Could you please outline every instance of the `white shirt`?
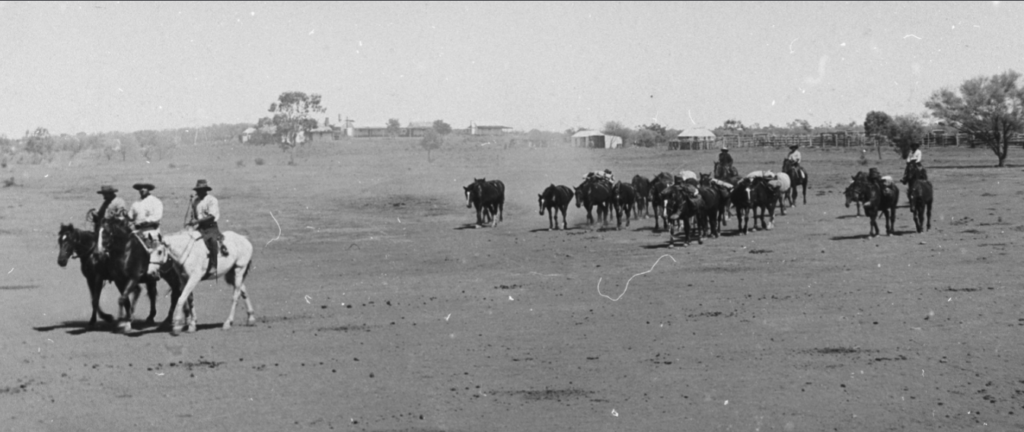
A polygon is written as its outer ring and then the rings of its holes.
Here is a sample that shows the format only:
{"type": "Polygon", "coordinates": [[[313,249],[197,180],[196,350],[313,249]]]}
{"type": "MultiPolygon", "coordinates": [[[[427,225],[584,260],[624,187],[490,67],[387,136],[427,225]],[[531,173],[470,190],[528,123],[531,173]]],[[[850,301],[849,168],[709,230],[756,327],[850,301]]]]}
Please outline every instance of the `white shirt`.
{"type": "Polygon", "coordinates": [[[143,223],[152,222],[159,223],[162,218],[163,212],[163,206],[161,201],[152,195],[148,195],[147,197],[139,201],[133,203],[128,213],[129,218],[134,224],[138,225],[143,223]]]}
{"type": "Polygon", "coordinates": [[[798,163],[801,161],[801,154],[797,151],[792,151],[787,157],[787,159],[795,162],[798,163]]]}
{"type": "Polygon", "coordinates": [[[915,149],[909,156],[906,161],[908,163],[912,162],[921,163],[922,157],[922,153],[920,149],[915,149]]]}
{"type": "Polygon", "coordinates": [[[192,220],[195,221],[205,218],[209,216],[213,216],[213,221],[218,221],[220,216],[219,211],[219,207],[217,199],[211,195],[208,194],[201,200],[197,197],[193,204],[193,216],[192,220]]]}

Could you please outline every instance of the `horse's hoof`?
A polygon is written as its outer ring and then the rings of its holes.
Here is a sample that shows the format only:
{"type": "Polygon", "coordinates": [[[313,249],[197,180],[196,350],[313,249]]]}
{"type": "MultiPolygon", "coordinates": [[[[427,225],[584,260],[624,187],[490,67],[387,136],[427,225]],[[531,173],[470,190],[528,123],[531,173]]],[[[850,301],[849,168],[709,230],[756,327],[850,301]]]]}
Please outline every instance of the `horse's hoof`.
{"type": "Polygon", "coordinates": [[[197,330],[196,324],[193,323],[188,325],[187,332],[190,333],[195,333],[197,330]]]}
{"type": "Polygon", "coordinates": [[[222,326],[222,330],[228,330],[230,329],[232,325],[231,322],[225,322],[222,326]]]}
{"type": "Polygon", "coordinates": [[[173,326],[170,333],[173,336],[178,336],[181,334],[183,327],[181,326],[173,326]]]}

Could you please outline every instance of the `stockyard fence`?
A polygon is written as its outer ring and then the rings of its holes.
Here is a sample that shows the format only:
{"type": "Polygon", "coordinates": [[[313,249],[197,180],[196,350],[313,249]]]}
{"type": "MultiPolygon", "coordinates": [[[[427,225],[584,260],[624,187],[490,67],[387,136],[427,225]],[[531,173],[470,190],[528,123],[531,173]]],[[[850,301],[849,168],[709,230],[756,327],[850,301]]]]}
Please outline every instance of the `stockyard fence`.
{"type": "MultiPolygon", "coordinates": [[[[726,148],[772,147],[777,148],[786,148],[793,145],[816,148],[849,147],[873,147],[880,145],[888,147],[894,145],[888,140],[879,136],[866,136],[860,133],[834,133],[828,132],[816,134],[778,134],[725,135],[717,136],[714,140],[690,142],[673,140],[667,143],[668,148],[674,150],[708,150],[726,148]]],[[[975,147],[985,145],[968,134],[941,134],[931,133],[925,135],[922,143],[923,147],[946,146],[964,146],[975,147]]],[[[1015,134],[1011,139],[1011,145],[1024,146],[1024,134],[1015,134]]]]}

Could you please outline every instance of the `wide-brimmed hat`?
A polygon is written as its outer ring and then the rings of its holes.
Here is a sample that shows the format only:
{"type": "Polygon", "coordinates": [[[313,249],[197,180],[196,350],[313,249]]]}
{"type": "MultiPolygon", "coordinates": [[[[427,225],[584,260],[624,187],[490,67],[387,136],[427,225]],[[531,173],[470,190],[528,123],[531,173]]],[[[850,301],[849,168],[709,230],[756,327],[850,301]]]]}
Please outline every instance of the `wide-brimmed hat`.
{"type": "Polygon", "coordinates": [[[612,172],[611,170],[606,168],[604,171],[606,173],[611,174],[612,172]]]}
{"type": "Polygon", "coordinates": [[[99,191],[96,193],[101,194],[116,194],[119,190],[109,185],[103,185],[99,191]]]}
{"type": "Polygon", "coordinates": [[[197,191],[201,190],[205,190],[208,191],[213,189],[210,187],[205,179],[200,179],[199,181],[198,179],[196,186],[192,189],[197,191]]]}
{"type": "Polygon", "coordinates": [[[148,189],[146,190],[151,190],[156,189],[154,185],[150,183],[137,183],[133,185],[133,188],[137,190],[148,189]]]}
{"type": "Polygon", "coordinates": [[[728,152],[729,150],[728,148],[724,147],[722,147],[721,150],[721,152],[728,152]]]}
{"type": "Polygon", "coordinates": [[[920,144],[918,143],[911,143],[910,146],[912,148],[919,148],[920,146],[920,144]]]}
{"type": "Polygon", "coordinates": [[[790,145],[789,148],[794,150],[800,147],[798,146],[800,145],[790,145]]]}

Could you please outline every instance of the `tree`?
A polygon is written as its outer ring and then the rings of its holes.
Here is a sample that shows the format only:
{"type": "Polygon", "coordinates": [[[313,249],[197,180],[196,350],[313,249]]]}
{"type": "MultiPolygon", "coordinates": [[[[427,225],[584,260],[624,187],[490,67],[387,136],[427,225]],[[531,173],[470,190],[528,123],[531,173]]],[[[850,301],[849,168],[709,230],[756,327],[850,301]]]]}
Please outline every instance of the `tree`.
{"type": "Polygon", "coordinates": [[[433,130],[442,136],[450,134],[452,131],[452,126],[442,120],[435,120],[433,123],[433,130]]]}
{"type": "Polygon", "coordinates": [[[636,131],[632,133],[633,141],[636,145],[644,147],[655,147],[667,141],[668,133],[667,129],[663,126],[656,123],[645,125],[641,125],[636,131]]]}
{"type": "Polygon", "coordinates": [[[990,77],[981,76],[970,79],[961,84],[958,94],[947,87],[934,92],[924,105],[931,110],[932,115],[942,120],[940,124],[951,126],[970,135],[990,148],[998,158],[998,166],[1003,168],[1007,157],[1011,138],[1014,134],[1024,131],[1024,88],[1018,87],[1016,80],[1022,75],[1014,70],[1009,71],[990,77]]]}
{"type": "Polygon", "coordinates": [[[442,145],[444,141],[444,138],[440,132],[433,129],[427,129],[420,143],[421,147],[427,150],[428,154],[428,162],[431,162],[430,153],[433,150],[439,149],[442,145]]]}
{"type": "Polygon", "coordinates": [[[866,116],[864,124],[865,134],[869,137],[876,137],[876,150],[880,161],[882,159],[881,148],[881,139],[877,138],[887,139],[890,130],[893,126],[893,119],[887,114],[880,111],[871,111],[866,116]]]}
{"type": "Polygon", "coordinates": [[[53,151],[54,144],[53,139],[47,129],[43,127],[38,127],[34,132],[30,133],[26,130],[26,139],[25,150],[30,153],[42,156],[45,156],[49,154],[53,151]]]}
{"type": "Polygon", "coordinates": [[[741,121],[734,119],[730,119],[725,121],[723,125],[723,129],[734,131],[742,131],[746,129],[746,128],[741,121]]]}
{"type": "Polygon", "coordinates": [[[633,133],[633,131],[627,127],[624,126],[621,122],[615,121],[607,121],[602,132],[603,134],[617,136],[622,138],[623,142],[629,141],[633,133]]]}
{"type": "Polygon", "coordinates": [[[884,112],[878,111],[870,111],[865,118],[864,126],[865,134],[868,136],[887,136],[893,122],[892,118],[884,112]]]}
{"type": "Polygon", "coordinates": [[[895,150],[904,158],[908,156],[910,149],[910,145],[914,143],[920,143],[925,135],[925,130],[923,121],[917,115],[899,115],[894,118],[890,127],[886,133],[887,138],[895,144],[895,150]]]}
{"type": "Polygon", "coordinates": [[[787,127],[795,131],[799,131],[801,130],[805,133],[810,133],[813,129],[809,122],[807,120],[797,119],[787,124],[787,127]]]}
{"type": "Polygon", "coordinates": [[[268,111],[274,114],[269,123],[277,127],[275,135],[280,139],[281,149],[289,152],[290,158],[289,164],[294,164],[294,158],[295,148],[306,141],[305,132],[317,128],[317,121],[311,115],[325,112],[326,108],[321,105],[321,96],[317,94],[308,94],[301,92],[284,92],[279,97],[277,102],[273,102],[268,111]]]}
{"type": "Polygon", "coordinates": [[[390,118],[387,122],[385,126],[386,126],[386,133],[393,138],[399,135],[401,131],[401,127],[398,119],[394,118],[390,118]]]}

